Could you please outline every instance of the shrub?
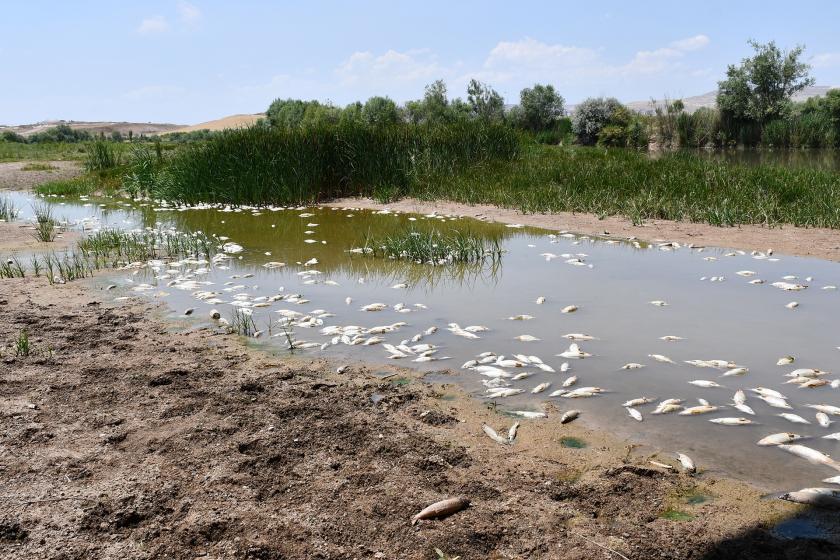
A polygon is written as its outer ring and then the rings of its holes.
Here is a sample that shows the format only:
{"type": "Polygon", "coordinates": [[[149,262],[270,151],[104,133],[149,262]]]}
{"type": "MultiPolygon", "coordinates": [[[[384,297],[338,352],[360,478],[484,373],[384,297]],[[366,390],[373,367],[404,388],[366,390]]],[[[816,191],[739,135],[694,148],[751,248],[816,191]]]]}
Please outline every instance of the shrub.
{"type": "Polygon", "coordinates": [[[614,98],[588,98],[577,106],[572,116],[572,129],[577,138],[578,142],[584,145],[593,145],[598,141],[601,130],[609,124],[613,115],[623,105],[614,98]]]}

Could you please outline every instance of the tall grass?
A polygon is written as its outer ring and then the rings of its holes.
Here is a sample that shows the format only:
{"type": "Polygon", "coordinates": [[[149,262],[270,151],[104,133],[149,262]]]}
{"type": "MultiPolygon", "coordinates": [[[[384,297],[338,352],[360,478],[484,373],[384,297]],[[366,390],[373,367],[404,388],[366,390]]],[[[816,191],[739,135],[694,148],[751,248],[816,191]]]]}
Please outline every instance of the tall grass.
{"type": "Polygon", "coordinates": [[[121,162],[121,152],[119,146],[115,143],[102,140],[97,140],[88,145],[87,150],[87,155],[84,164],[86,171],[91,172],[97,172],[106,171],[118,167],[121,162]]]}
{"type": "Polygon", "coordinates": [[[36,240],[43,242],[53,242],[57,236],[58,230],[58,223],[53,219],[52,210],[50,206],[45,204],[34,204],[33,209],[35,216],[35,229],[33,234],[36,240]]]}
{"type": "Polygon", "coordinates": [[[524,212],[586,212],[602,216],[615,215],[624,216],[638,223],[648,219],[682,220],[720,225],[755,224],[840,228],[840,173],[811,169],[739,165],[706,159],[686,153],[667,154],[656,159],[628,150],[610,150],[594,148],[557,148],[533,146],[520,160],[470,166],[453,176],[438,175],[410,191],[409,195],[426,200],[446,199],[466,203],[485,203],[520,209],[524,212]]]}
{"type": "Polygon", "coordinates": [[[155,196],[183,202],[214,202],[240,204],[291,203],[309,202],[349,195],[375,195],[383,199],[393,198],[404,194],[431,173],[456,173],[466,165],[500,159],[508,161],[516,158],[520,145],[516,132],[505,126],[466,122],[444,126],[398,125],[387,127],[371,127],[358,124],[283,130],[258,127],[224,132],[204,143],[190,146],[173,158],[151,191],[155,196]]]}

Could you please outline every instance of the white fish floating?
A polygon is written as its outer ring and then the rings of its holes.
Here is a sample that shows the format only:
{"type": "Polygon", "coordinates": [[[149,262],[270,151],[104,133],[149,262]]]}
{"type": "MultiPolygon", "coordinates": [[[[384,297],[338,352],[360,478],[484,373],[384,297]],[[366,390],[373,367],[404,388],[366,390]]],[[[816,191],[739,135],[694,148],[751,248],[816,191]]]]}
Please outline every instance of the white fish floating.
{"type": "Polygon", "coordinates": [[[666,356],[659,354],[650,354],[647,356],[658,362],[665,363],[669,363],[674,364],[675,362],[670,358],[666,356]]]}
{"type": "Polygon", "coordinates": [[[769,435],[763,438],[757,442],[757,445],[762,446],[772,446],[789,443],[803,438],[803,436],[794,433],[786,432],[782,432],[769,435]]]}
{"type": "Polygon", "coordinates": [[[636,409],[631,407],[625,407],[626,410],[629,416],[635,420],[639,422],[643,422],[643,417],[641,413],[636,409]]]}
{"type": "Polygon", "coordinates": [[[824,428],[828,428],[832,422],[827,414],[823,412],[817,412],[815,416],[818,424],[824,428]]]}
{"type": "Polygon", "coordinates": [[[654,300],[649,302],[649,304],[659,307],[663,307],[669,305],[666,301],[662,300],[654,300]]]}
{"type": "Polygon", "coordinates": [[[780,444],[777,447],[802,458],[816,465],[823,465],[828,466],[836,470],[840,471],[840,463],[834,460],[828,455],[814,449],[798,444],[780,444]]]}
{"type": "Polygon", "coordinates": [[[786,308],[790,309],[794,309],[798,307],[799,305],[799,303],[795,301],[792,301],[785,305],[786,308]]]}
{"type": "Polygon", "coordinates": [[[713,405],[706,404],[702,404],[698,406],[688,407],[683,410],[679,412],[679,415],[696,415],[709,413],[716,412],[720,408],[713,405]]]}
{"type": "Polygon", "coordinates": [[[522,314],[518,315],[512,316],[507,319],[511,320],[522,321],[526,320],[530,320],[534,318],[533,316],[525,314],[522,314]]]}
{"type": "Polygon", "coordinates": [[[810,424],[810,421],[798,415],[791,413],[781,413],[777,415],[791,422],[795,423],[806,424],[810,424]]]}
{"type": "Polygon", "coordinates": [[[749,372],[749,369],[745,367],[736,367],[738,368],[733,368],[723,373],[721,377],[735,376],[739,376],[744,375],[749,372]]]}
{"type": "Polygon", "coordinates": [[[543,412],[529,411],[525,411],[514,410],[510,411],[507,411],[507,413],[512,415],[517,416],[528,419],[537,419],[546,418],[547,414],[543,412]]]}
{"type": "Polygon", "coordinates": [[[577,341],[586,341],[597,340],[594,336],[586,334],[580,333],[567,333],[569,334],[562,335],[562,337],[570,340],[577,341]]]}
{"type": "Polygon", "coordinates": [[[545,303],[546,299],[544,296],[540,296],[536,299],[535,303],[538,305],[541,305],[545,303]]]}
{"type": "Polygon", "coordinates": [[[623,370],[629,370],[640,369],[646,367],[642,364],[636,363],[631,362],[631,363],[624,364],[621,368],[623,370]]]}
{"type": "Polygon", "coordinates": [[[629,407],[635,407],[644,405],[653,402],[654,398],[644,397],[637,398],[631,399],[622,403],[622,406],[626,408],[629,407]]]}
{"type": "Polygon", "coordinates": [[[705,388],[722,388],[724,387],[714,381],[706,380],[692,380],[687,383],[700,387],[705,388]]]}
{"type": "Polygon", "coordinates": [[[779,359],[775,364],[779,366],[788,365],[794,362],[795,360],[794,356],[788,355],[779,359]]]}
{"type": "Polygon", "coordinates": [[[577,376],[571,376],[566,379],[562,382],[562,387],[567,388],[573,385],[577,382],[578,378],[577,376]]]}
{"type": "Polygon", "coordinates": [[[561,313],[567,314],[576,312],[579,308],[575,305],[569,305],[561,309],[561,313]]]}
{"type": "Polygon", "coordinates": [[[683,337],[672,335],[666,335],[659,338],[661,340],[670,342],[674,341],[678,341],[685,340],[683,337]]]}
{"type": "Polygon", "coordinates": [[[520,335],[513,338],[521,342],[533,342],[542,340],[534,336],[527,334],[523,335],[520,335]]]}
{"type": "Polygon", "coordinates": [[[496,388],[488,392],[487,397],[492,399],[509,397],[524,393],[525,391],[524,389],[514,388],[496,388]]]}
{"type": "Polygon", "coordinates": [[[809,286],[787,282],[775,282],[771,284],[771,285],[782,290],[787,291],[800,291],[805,289],[809,286]]]}
{"type": "Polygon", "coordinates": [[[804,406],[832,415],[840,415],[840,407],[829,405],[822,404],[816,405],[808,404],[804,406]]]}
{"type": "Polygon", "coordinates": [[[739,426],[752,424],[753,422],[749,419],[741,417],[724,417],[720,418],[710,419],[709,422],[729,426],[739,426]]]}
{"type": "Polygon", "coordinates": [[[577,343],[572,343],[567,350],[557,355],[557,356],[565,358],[576,359],[583,359],[587,357],[591,357],[591,354],[583,351],[580,349],[577,343]]]}
{"type": "Polygon", "coordinates": [[[373,303],[364,306],[360,309],[363,311],[370,312],[374,312],[383,310],[389,307],[383,303],[373,303]]]}
{"type": "Polygon", "coordinates": [[[538,385],[531,390],[532,395],[533,394],[537,394],[542,392],[549,388],[552,384],[550,382],[546,382],[538,385]]]}

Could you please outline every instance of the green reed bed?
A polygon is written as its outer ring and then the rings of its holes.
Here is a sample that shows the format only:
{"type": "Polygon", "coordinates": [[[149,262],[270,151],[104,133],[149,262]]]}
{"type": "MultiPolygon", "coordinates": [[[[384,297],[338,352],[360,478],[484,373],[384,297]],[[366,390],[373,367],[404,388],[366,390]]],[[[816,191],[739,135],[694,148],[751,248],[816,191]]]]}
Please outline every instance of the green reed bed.
{"type": "Polygon", "coordinates": [[[438,174],[409,190],[408,195],[427,200],[449,200],[466,203],[483,203],[520,209],[524,212],[584,212],[603,216],[616,215],[626,217],[637,223],[650,219],[682,220],[729,226],[741,224],[792,225],[807,227],[840,228],[840,172],[761,165],[749,166],[714,161],[689,154],[672,154],[654,158],[631,150],[588,148],[566,148],[531,146],[520,160],[504,162],[494,161],[466,167],[455,175],[438,174]]]}
{"type": "Polygon", "coordinates": [[[400,125],[375,127],[357,124],[280,130],[261,127],[226,131],[203,143],[189,146],[172,158],[149,192],[154,196],[180,202],[212,202],[236,204],[285,204],[318,201],[342,196],[363,195],[391,198],[403,194],[430,173],[454,173],[471,163],[494,160],[510,160],[516,158],[520,145],[516,133],[507,127],[466,122],[447,126],[400,125]]]}
{"type": "Polygon", "coordinates": [[[139,232],[129,232],[118,230],[102,230],[91,235],[80,241],[77,246],[80,253],[87,259],[105,266],[109,263],[112,267],[125,264],[163,258],[198,257],[208,257],[216,244],[214,240],[204,235],[158,230],[150,230],[139,232]]]}
{"type": "Polygon", "coordinates": [[[399,260],[407,260],[435,265],[453,263],[475,263],[487,260],[498,260],[503,252],[498,241],[454,230],[450,233],[443,233],[437,230],[421,231],[411,229],[377,238],[371,237],[365,240],[364,246],[361,250],[362,254],[399,260]]]}
{"type": "Polygon", "coordinates": [[[35,216],[34,230],[33,235],[37,241],[46,243],[54,241],[58,233],[59,226],[52,214],[52,208],[46,204],[34,204],[33,209],[35,216]]]}

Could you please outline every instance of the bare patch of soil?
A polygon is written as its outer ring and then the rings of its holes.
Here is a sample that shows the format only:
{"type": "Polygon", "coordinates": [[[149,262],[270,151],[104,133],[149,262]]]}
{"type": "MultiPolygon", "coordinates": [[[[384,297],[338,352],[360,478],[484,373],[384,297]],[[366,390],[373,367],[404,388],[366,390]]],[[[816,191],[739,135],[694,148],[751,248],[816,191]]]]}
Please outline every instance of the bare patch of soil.
{"type": "Polygon", "coordinates": [[[48,165],[54,168],[49,170],[24,170],[26,166],[34,162],[28,161],[0,163],[0,190],[13,190],[22,191],[31,189],[38,185],[52,181],[69,179],[79,175],[83,172],[79,162],[73,161],[39,161],[34,163],[48,165]]]}

